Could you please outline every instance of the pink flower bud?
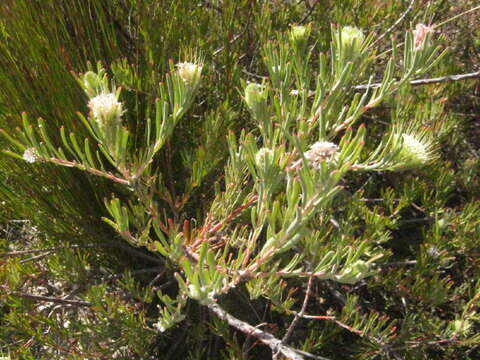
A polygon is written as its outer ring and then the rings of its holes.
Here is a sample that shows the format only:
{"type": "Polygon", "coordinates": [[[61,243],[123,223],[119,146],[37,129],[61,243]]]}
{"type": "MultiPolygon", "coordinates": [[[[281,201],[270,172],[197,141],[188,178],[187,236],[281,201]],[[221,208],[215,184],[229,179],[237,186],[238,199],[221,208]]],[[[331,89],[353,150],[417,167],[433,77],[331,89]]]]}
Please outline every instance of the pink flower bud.
{"type": "Polygon", "coordinates": [[[420,49],[423,45],[428,34],[433,33],[434,29],[433,26],[427,26],[421,23],[416,25],[416,29],[414,31],[414,45],[416,50],[420,49]]]}

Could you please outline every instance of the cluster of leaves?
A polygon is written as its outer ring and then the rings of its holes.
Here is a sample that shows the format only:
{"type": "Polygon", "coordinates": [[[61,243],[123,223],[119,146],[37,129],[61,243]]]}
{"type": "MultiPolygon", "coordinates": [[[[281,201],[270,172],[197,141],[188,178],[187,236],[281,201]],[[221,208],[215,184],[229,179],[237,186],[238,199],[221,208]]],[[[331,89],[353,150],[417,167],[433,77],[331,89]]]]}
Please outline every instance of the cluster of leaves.
{"type": "MultiPolygon", "coordinates": [[[[455,59],[438,49],[436,35],[429,27],[397,32],[377,40],[373,34],[383,32],[406,10],[407,4],[380,8],[377,1],[315,2],[193,1],[75,0],[47,1],[10,0],[1,5],[0,118],[6,156],[1,158],[2,217],[29,219],[41,233],[23,241],[7,236],[2,240],[0,349],[14,358],[125,359],[146,358],[268,358],[272,356],[260,343],[270,346],[274,354],[297,359],[316,353],[332,358],[473,358],[479,343],[477,305],[480,294],[479,269],[477,260],[480,210],[478,200],[478,142],[462,140],[461,118],[449,111],[449,92],[468,92],[470,84],[431,86],[413,91],[408,82],[423,75],[456,71],[455,59]],[[290,23],[307,23],[311,25],[290,27],[290,23]]],[[[416,24],[426,9],[409,6],[408,20],[416,24]]],[[[443,15],[444,1],[431,1],[431,10],[443,15]]]]}

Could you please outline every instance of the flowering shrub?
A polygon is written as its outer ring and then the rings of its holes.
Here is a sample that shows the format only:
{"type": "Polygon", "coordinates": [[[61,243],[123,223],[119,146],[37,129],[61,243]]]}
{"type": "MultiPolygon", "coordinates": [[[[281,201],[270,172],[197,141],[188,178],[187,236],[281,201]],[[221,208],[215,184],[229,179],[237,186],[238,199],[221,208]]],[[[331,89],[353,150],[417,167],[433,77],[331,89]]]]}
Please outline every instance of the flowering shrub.
{"type": "MultiPolygon", "coordinates": [[[[356,311],[368,301],[342,294],[343,289],[361,289],[367,282],[384,277],[392,251],[387,245],[403,211],[416,195],[413,191],[396,200],[388,189],[381,194],[385,209],[367,208],[362,193],[373,177],[398,177],[433,166],[440,155],[437,139],[446,127],[435,119],[438,110],[434,105],[412,116],[399,100],[389,123],[378,130],[368,119],[379,107],[407,91],[411,81],[438,66],[447,52],[442,52],[432,28],[421,24],[405,34],[403,47],[394,42],[383,68],[376,63],[378,53],[374,36],[355,26],[332,26],[329,44],[320,44],[327,52],[317,53],[311,25],[295,25],[272,41],[263,43],[260,52],[265,71],[262,81],[242,81],[243,106],[226,102],[218,113],[210,114],[204,87],[214,63],[206,58],[187,56],[176,64],[170,62],[164,75],[155,74],[142,91],[142,69],[126,60],[99,63],[74,77],[84,94],[84,107],[77,109],[78,123],[68,130],[62,125],[53,131],[41,117],[35,122],[26,112],[22,116],[22,127],[14,131],[1,131],[9,145],[5,153],[33,168],[47,170],[51,165],[83,173],[88,180],[106,184],[107,191],[95,197],[103,200],[104,212],[102,219],[116,236],[113,247],[122,243],[129,253],[157,266],[139,270],[138,275],[151,272],[155,275],[140,285],[128,273],[123,280],[127,294],[113,291],[105,281],[90,286],[79,300],[63,299],[63,304],[88,308],[109,324],[107,334],[124,321],[130,348],[153,334],[163,340],[192,320],[191,308],[209,311],[214,317],[212,328],[227,341],[231,359],[244,352],[230,336],[227,325],[245,335],[246,348],[251,337],[270,348],[272,358],[316,358],[316,352],[343,329],[351,336],[361,337],[373,350],[359,350],[364,358],[397,357],[397,348],[412,341],[405,332],[417,316],[405,317],[404,327],[397,331],[397,324],[377,308],[370,311],[356,311]],[[239,297],[266,303],[280,332],[252,324],[245,312],[238,311],[239,297]],[[299,321],[307,322],[312,330],[294,341],[293,335],[299,321]],[[223,117],[246,121],[227,132],[223,117]],[[326,314],[310,315],[307,306],[316,301],[326,314]],[[135,306],[122,301],[126,298],[138,299],[135,306]],[[192,146],[184,139],[201,136],[192,146]],[[216,147],[223,147],[225,156],[217,156],[216,147]],[[214,138],[221,132],[227,133],[226,140],[214,138]],[[336,297],[339,309],[327,303],[336,297]],[[135,325],[142,327],[141,335],[135,334],[135,325]],[[322,283],[326,290],[313,292],[322,283]],[[148,304],[148,312],[137,309],[148,304]],[[331,323],[320,327],[318,320],[331,323]]],[[[474,299],[478,298],[479,286],[469,288],[474,295],[444,330],[454,341],[472,341],[474,299]]],[[[412,264],[449,261],[438,248],[423,249],[412,264]]],[[[86,259],[71,260],[72,272],[82,285],[90,282],[86,259]]],[[[442,286],[437,293],[427,294],[432,307],[440,304],[451,284],[433,275],[442,286]]],[[[420,280],[413,286],[419,299],[429,286],[420,280]]],[[[400,276],[393,274],[385,288],[394,289],[400,276]]],[[[85,314],[78,329],[89,328],[91,319],[85,314]]],[[[30,300],[52,299],[42,294],[30,294],[30,300]]],[[[10,291],[12,296],[29,297],[18,289],[10,291]]],[[[7,279],[15,289],[19,274],[7,279]]],[[[477,214],[475,207],[464,210],[470,216],[477,214]]],[[[445,230],[436,222],[436,237],[445,230]]],[[[436,221],[441,214],[432,210],[436,221]]]]}

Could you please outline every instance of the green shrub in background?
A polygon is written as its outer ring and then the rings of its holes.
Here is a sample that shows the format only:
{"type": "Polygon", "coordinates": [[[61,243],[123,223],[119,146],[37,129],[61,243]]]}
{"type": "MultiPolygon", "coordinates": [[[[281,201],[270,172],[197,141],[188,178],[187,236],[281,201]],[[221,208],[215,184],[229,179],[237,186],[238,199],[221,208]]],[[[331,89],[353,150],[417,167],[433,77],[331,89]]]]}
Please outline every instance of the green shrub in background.
{"type": "MultiPolygon", "coordinates": [[[[475,110],[475,97],[463,108],[448,99],[471,93],[469,83],[411,88],[411,79],[455,72],[465,59],[440,51],[439,28],[421,25],[427,12],[418,5],[394,4],[380,8],[377,1],[314,2],[193,1],[11,1],[1,5],[2,43],[0,50],[2,89],[0,99],[5,155],[1,160],[2,215],[7,219],[27,219],[38,228],[25,227],[22,233],[7,232],[2,245],[2,322],[0,346],[13,358],[124,359],[365,358],[475,358],[479,341],[477,306],[479,293],[477,260],[480,210],[478,204],[478,140],[474,135],[462,140],[469,123],[455,114],[475,110]]],[[[446,20],[464,9],[448,9],[444,1],[432,1],[428,10],[446,20]]]]}

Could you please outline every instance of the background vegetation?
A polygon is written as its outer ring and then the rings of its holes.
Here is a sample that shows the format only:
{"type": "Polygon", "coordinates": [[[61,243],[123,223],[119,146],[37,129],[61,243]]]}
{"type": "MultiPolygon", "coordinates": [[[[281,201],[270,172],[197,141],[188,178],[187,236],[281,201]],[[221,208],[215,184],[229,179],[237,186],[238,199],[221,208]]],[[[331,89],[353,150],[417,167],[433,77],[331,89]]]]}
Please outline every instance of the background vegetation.
{"type": "MultiPolygon", "coordinates": [[[[158,0],[4,0],[0,6],[0,127],[10,132],[22,124],[22,111],[32,119],[45,118],[45,130],[60,144],[58,129],[61,125],[81,138],[88,136],[76,113],[88,114],[88,99],[75,77],[99,62],[119,80],[123,64],[131,64],[136,76],[121,83],[126,101],[125,121],[140,143],[147,110],[159,96],[158,85],[171,65],[200,53],[203,59],[202,83],[195,102],[155,161],[166,170],[165,191],[157,200],[165,210],[165,216],[178,225],[182,219],[202,219],[208,211],[228,156],[227,135],[255,127],[243,101],[241,79],[257,81],[268,74],[259,49],[295,24],[310,24],[316,51],[328,51],[332,25],[353,25],[378,36],[377,54],[389,50],[392,36],[401,42],[405,31],[420,23],[438,24],[436,36],[443,34],[442,45],[449,53],[427,76],[431,77],[477,72],[480,54],[479,11],[466,12],[478,5],[476,1],[411,1],[349,0],[342,1],[158,0]],[[191,177],[194,164],[204,164],[200,182],[191,177]]],[[[325,280],[314,280],[309,288],[310,300],[305,312],[320,318],[299,320],[288,342],[292,347],[330,359],[474,359],[479,357],[480,329],[478,305],[480,294],[479,244],[480,232],[479,92],[478,79],[407,87],[362,118],[372,138],[379,137],[393,116],[407,120],[428,112],[440,146],[441,157],[427,168],[399,173],[370,173],[347,177],[343,186],[352,201],[334,204],[333,215],[347,239],[378,239],[385,255],[376,265],[375,274],[351,285],[325,280]]],[[[3,154],[0,158],[1,221],[0,250],[0,353],[13,359],[268,359],[273,353],[256,339],[236,330],[194,301],[187,302],[185,321],[161,333],[156,327],[160,310],[157,289],[173,296],[178,289],[172,273],[152,248],[132,246],[101,219],[110,217],[103,199],[130,197],[128,191],[107,179],[70,168],[44,164],[29,164],[3,154]]],[[[302,308],[307,281],[283,281],[277,299],[262,297],[251,299],[246,288],[241,286],[222,300],[222,306],[238,318],[282,339],[295,316],[279,311],[280,304],[289,303],[289,308],[298,312],[302,308]]],[[[375,65],[384,69],[387,57],[379,56],[375,65]]],[[[2,139],[2,150],[11,146],[2,139]]]]}

